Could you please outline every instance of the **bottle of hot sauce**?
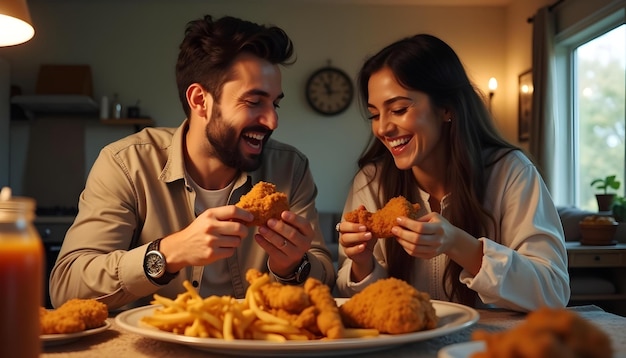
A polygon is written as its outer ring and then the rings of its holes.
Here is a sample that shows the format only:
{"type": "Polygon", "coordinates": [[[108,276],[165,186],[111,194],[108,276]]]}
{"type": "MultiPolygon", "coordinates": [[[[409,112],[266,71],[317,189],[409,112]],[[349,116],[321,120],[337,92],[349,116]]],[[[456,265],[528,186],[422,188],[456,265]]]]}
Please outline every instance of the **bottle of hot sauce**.
{"type": "Polygon", "coordinates": [[[44,253],[41,239],[33,224],[35,213],[35,199],[23,197],[11,197],[11,192],[9,188],[3,188],[0,194],[0,357],[39,357],[41,351],[39,311],[43,301],[43,281],[44,253]]]}

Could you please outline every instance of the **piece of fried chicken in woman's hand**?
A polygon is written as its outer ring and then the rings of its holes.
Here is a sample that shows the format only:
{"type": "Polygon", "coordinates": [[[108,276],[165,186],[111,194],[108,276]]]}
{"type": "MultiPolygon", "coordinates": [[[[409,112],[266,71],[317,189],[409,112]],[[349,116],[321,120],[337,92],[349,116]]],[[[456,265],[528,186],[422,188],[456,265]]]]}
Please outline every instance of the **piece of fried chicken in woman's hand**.
{"type": "Polygon", "coordinates": [[[412,204],[403,196],[399,196],[389,200],[385,206],[379,210],[373,213],[368,211],[362,206],[357,209],[345,214],[344,219],[349,222],[362,224],[366,226],[368,231],[372,232],[373,237],[380,238],[388,238],[394,236],[391,231],[392,227],[397,225],[396,217],[404,216],[414,220],[418,218],[418,213],[420,206],[418,203],[412,204]]]}
{"type": "Polygon", "coordinates": [[[289,210],[289,204],[286,194],[276,191],[275,185],[271,183],[260,181],[247,193],[242,196],[236,206],[248,211],[253,214],[254,220],[246,225],[255,226],[260,226],[265,225],[270,218],[280,219],[280,216],[283,211],[289,210]]]}

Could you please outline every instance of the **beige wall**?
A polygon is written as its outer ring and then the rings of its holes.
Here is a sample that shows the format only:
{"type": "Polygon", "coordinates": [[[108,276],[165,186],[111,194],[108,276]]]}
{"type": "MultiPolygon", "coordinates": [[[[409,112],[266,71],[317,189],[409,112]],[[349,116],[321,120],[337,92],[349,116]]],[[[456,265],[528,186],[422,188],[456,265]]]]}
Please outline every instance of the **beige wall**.
{"type": "MultiPolygon", "coordinates": [[[[506,81],[503,89],[506,93],[501,114],[503,118],[507,118],[508,120],[501,121],[501,129],[508,139],[516,142],[518,137],[518,76],[522,73],[530,69],[532,65],[532,24],[527,22],[527,19],[533,16],[539,8],[553,3],[555,1],[549,0],[535,0],[515,1],[506,10],[508,20],[505,29],[507,36],[507,41],[505,51],[505,73],[506,81]]],[[[519,143],[523,148],[528,149],[528,142],[519,143]]]]}
{"type": "MultiPolygon", "coordinates": [[[[10,165],[9,158],[10,129],[9,124],[9,105],[8,101],[0,101],[0,188],[9,185],[9,169],[10,165]]],[[[10,83],[10,69],[7,61],[0,57],[0,98],[8,98],[10,90],[9,81],[10,83]]]]}
{"type": "MultiPolygon", "coordinates": [[[[517,75],[530,67],[531,25],[525,21],[541,6],[550,2],[537,0],[515,0],[507,7],[448,7],[382,6],[327,3],[323,6],[285,0],[218,0],[201,2],[196,0],[75,1],[69,0],[30,0],[29,4],[36,29],[35,38],[26,44],[8,48],[0,48],[0,56],[10,64],[12,83],[19,85],[25,94],[33,93],[39,64],[49,63],[90,64],[93,74],[95,99],[117,92],[127,106],[140,99],[142,111],[155,119],[158,126],[177,126],[184,117],[176,93],[173,71],[177,50],[186,22],[207,13],[217,16],[232,15],[263,23],[272,23],[284,28],[294,40],[298,61],[284,71],[283,87],[286,97],[281,103],[279,128],[273,137],[298,146],[309,157],[319,191],[318,208],[322,211],[340,211],[355,168],[355,162],[369,135],[369,127],[362,117],[355,101],[347,112],[335,117],[323,117],[315,114],[306,104],[303,89],[308,75],[331,60],[332,64],[345,70],[354,77],[365,57],[392,41],[405,36],[423,32],[437,35],[449,43],[458,53],[475,83],[487,93],[487,80],[493,75],[498,79],[499,88],[494,98],[493,110],[498,126],[509,140],[517,142],[517,75]]],[[[86,125],[86,167],[90,167],[100,148],[108,142],[131,133],[131,129],[102,127],[95,119],[86,125]]],[[[12,149],[11,185],[20,189],[23,165],[19,147],[28,141],[28,124],[12,122],[12,132],[18,147],[12,149]]]]}

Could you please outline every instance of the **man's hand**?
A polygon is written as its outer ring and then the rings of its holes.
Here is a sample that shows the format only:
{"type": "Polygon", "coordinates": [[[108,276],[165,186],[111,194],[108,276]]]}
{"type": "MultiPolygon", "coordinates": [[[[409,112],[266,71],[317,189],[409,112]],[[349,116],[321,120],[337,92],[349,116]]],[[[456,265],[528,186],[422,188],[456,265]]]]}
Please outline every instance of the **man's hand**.
{"type": "Polygon", "coordinates": [[[281,220],[269,219],[266,226],[259,226],[259,233],[255,235],[255,241],[269,254],[269,265],[273,273],[282,277],[287,277],[293,273],[305,254],[310,249],[314,236],[314,232],[310,222],[290,211],[283,211],[281,214],[281,220]]]}
{"type": "Polygon", "coordinates": [[[165,237],[161,242],[161,251],[167,260],[167,272],[176,272],[187,266],[203,266],[233,255],[236,249],[240,244],[242,239],[248,235],[248,227],[244,224],[253,220],[252,214],[233,205],[207,209],[202,213],[188,226],[182,230],[165,237]]]}

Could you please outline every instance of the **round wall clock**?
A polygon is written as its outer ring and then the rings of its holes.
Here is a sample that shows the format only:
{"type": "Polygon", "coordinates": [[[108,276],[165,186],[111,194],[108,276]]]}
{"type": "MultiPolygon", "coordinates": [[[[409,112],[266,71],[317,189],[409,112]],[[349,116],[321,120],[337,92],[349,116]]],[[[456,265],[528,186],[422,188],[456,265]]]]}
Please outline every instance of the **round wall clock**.
{"type": "Polygon", "coordinates": [[[323,115],[336,115],[346,110],[352,102],[354,92],[354,88],[350,77],[343,71],[334,67],[328,66],[319,69],[312,74],[307,81],[305,89],[305,93],[307,101],[312,108],[317,112],[323,115]]]}

